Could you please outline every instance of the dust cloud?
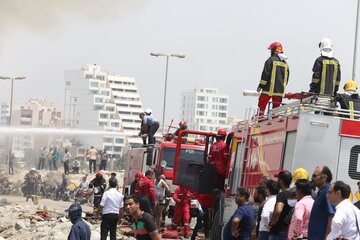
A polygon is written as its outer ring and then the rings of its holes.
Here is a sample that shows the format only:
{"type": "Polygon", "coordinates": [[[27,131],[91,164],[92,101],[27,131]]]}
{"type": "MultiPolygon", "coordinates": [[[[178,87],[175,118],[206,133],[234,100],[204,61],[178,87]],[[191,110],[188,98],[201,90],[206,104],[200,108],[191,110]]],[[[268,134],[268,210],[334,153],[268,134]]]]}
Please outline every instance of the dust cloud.
{"type": "Polygon", "coordinates": [[[124,14],[141,10],[148,4],[148,0],[106,0],[102,1],[90,0],[0,0],[0,41],[3,41],[13,33],[24,30],[33,32],[35,34],[48,34],[51,32],[62,32],[70,24],[77,24],[78,22],[85,21],[93,24],[110,21],[121,18],[124,14]]]}

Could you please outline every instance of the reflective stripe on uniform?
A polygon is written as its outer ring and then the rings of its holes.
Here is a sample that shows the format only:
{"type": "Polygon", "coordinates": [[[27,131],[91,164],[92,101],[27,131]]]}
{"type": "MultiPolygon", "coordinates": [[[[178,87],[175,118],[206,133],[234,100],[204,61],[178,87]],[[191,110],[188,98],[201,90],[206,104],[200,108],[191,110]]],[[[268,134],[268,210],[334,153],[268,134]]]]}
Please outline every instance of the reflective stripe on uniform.
{"type": "Polygon", "coordinates": [[[320,79],[316,79],[314,78],[311,80],[313,81],[311,82],[316,84],[320,82],[320,79]]]}
{"type": "Polygon", "coordinates": [[[322,69],[321,79],[320,88],[320,94],[324,94],[325,90],[326,80],[326,75],[327,65],[333,65],[334,67],[334,72],[332,81],[333,83],[333,89],[331,94],[333,94],[334,88],[337,85],[339,85],[339,83],[336,83],[338,68],[338,62],[335,60],[330,60],[326,59],[322,61],[323,66],[322,69]]]}
{"type": "Polygon", "coordinates": [[[354,102],[353,101],[349,101],[349,109],[350,119],[354,119],[354,102]]]}
{"type": "Polygon", "coordinates": [[[265,80],[260,80],[260,84],[262,85],[266,85],[267,81],[265,80]]]}
{"type": "Polygon", "coordinates": [[[285,88],[287,84],[288,70],[288,66],[286,63],[279,61],[274,61],[271,75],[270,83],[270,87],[268,92],[262,92],[272,96],[281,96],[284,94],[282,93],[274,93],[275,84],[276,78],[276,72],[278,67],[284,67],[284,80],[283,85],[284,83],[283,89],[285,92],[285,88]]]}

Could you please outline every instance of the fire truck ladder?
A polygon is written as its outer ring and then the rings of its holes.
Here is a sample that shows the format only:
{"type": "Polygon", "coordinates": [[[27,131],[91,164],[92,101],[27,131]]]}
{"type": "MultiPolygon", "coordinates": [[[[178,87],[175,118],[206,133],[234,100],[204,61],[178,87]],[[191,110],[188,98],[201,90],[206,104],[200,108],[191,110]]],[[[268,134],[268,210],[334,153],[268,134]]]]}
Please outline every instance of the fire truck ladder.
{"type": "Polygon", "coordinates": [[[259,108],[256,106],[250,106],[252,107],[248,107],[245,111],[245,119],[236,131],[241,130],[241,145],[239,155],[237,153],[235,154],[241,158],[235,160],[234,173],[234,179],[233,183],[231,190],[231,195],[235,195],[237,187],[240,186],[241,180],[243,176],[244,182],[243,180],[244,183],[246,179],[246,175],[242,176],[242,172],[243,164],[245,156],[246,149],[250,147],[251,141],[251,131],[249,135],[249,132],[250,126],[254,124],[254,119],[256,124],[257,123],[259,118],[259,108]]]}

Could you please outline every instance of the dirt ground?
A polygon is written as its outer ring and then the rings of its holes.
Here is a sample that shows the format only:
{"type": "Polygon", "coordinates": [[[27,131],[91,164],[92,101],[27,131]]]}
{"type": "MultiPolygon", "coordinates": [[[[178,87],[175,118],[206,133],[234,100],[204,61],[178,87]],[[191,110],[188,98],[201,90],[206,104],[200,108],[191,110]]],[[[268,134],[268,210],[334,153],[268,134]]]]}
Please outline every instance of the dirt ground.
{"type": "MultiPolygon", "coordinates": [[[[27,201],[25,197],[21,196],[20,187],[28,170],[15,170],[15,175],[6,175],[0,168],[0,175],[6,176],[13,185],[14,191],[9,195],[0,195],[0,237],[11,240],[23,239],[38,240],[66,240],[72,224],[64,217],[65,211],[73,202],[56,201],[49,199],[40,199],[39,204],[34,204],[31,200],[27,201]],[[47,221],[38,218],[35,214],[38,210],[42,210],[45,209],[50,213],[57,216],[57,220],[47,221]]],[[[51,172],[43,170],[38,172],[42,177],[45,182],[52,184],[61,184],[63,170],[51,172]]],[[[92,239],[99,239],[100,235],[100,220],[96,223],[92,222],[88,223],[92,232],[92,239]]],[[[79,174],[74,175],[72,174],[68,175],[69,181],[77,185],[80,181],[83,175],[88,173],[83,171],[79,174]]],[[[117,177],[120,187],[123,183],[123,172],[117,172],[117,177]]],[[[92,213],[93,209],[87,205],[83,205],[83,212],[92,213]]],[[[118,239],[134,239],[126,237],[118,233],[118,239]]],[[[105,171],[104,174],[105,179],[110,178],[110,172],[105,171]]],[[[95,174],[89,174],[87,180],[90,181],[95,177],[95,174]]],[[[197,219],[192,219],[191,226],[194,227],[197,219]]],[[[122,228],[121,230],[129,231],[129,228],[122,228]]],[[[166,219],[167,224],[171,223],[170,219],[166,219]]],[[[204,239],[203,237],[198,239],[204,239]]]]}

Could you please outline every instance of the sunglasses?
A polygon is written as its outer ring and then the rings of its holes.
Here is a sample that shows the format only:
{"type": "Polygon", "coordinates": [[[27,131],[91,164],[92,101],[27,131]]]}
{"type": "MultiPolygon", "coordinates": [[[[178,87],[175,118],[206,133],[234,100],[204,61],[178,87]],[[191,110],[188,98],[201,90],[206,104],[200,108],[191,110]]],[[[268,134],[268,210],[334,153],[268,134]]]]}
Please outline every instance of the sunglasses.
{"type": "Polygon", "coordinates": [[[314,174],[313,173],[312,178],[316,178],[322,174],[314,174]]]}

